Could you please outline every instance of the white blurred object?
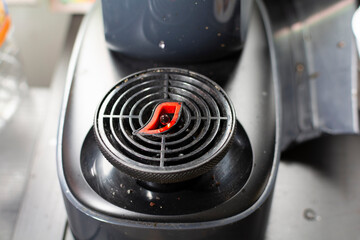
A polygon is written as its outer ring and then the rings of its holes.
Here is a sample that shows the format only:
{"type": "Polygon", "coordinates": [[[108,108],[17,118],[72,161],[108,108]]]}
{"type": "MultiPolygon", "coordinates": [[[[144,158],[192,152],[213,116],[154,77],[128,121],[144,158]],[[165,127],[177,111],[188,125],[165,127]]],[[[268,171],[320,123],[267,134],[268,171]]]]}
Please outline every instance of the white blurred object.
{"type": "Polygon", "coordinates": [[[7,4],[10,5],[32,5],[37,3],[37,0],[7,0],[7,4]]]}
{"type": "Polygon", "coordinates": [[[50,0],[52,10],[59,12],[64,12],[76,14],[84,14],[88,12],[91,8],[95,0],[50,0]]]}
{"type": "Polygon", "coordinates": [[[360,58],[360,8],[358,8],[355,13],[352,20],[352,28],[355,38],[358,50],[358,54],[360,58]]]}
{"type": "MultiPolygon", "coordinates": [[[[360,7],[359,7],[353,16],[352,21],[352,26],[353,34],[354,34],[357,47],[358,57],[358,72],[357,70],[358,78],[358,94],[360,91],[360,7]]],[[[360,96],[356,96],[358,97],[358,101],[359,111],[360,109],[360,96]]]]}
{"type": "Polygon", "coordinates": [[[0,44],[0,130],[4,127],[7,121],[12,117],[16,110],[20,102],[21,97],[23,96],[27,87],[26,81],[22,66],[19,60],[19,50],[11,37],[12,33],[10,29],[10,18],[8,17],[7,8],[4,1],[0,1],[0,37],[2,37],[0,44]]]}

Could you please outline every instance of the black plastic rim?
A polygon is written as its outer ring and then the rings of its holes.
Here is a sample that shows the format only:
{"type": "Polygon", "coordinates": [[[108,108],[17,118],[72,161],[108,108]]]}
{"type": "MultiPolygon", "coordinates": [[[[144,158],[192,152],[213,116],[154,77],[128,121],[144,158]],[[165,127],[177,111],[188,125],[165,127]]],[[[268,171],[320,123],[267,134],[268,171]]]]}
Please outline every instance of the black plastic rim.
{"type": "Polygon", "coordinates": [[[95,135],[100,148],[106,158],[116,167],[120,170],[139,180],[162,183],[171,183],[184,181],[198,176],[206,172],[216,165],[223,157],[231,144],[235,131],[235,111],[228,97],[218,84],[203,76],[186,70],[171,68],[159,68],[136,73],[121,80],[109,91],[100,104],[95,114],[94,127],[95,135]],[[179,122],[172,128],[163,134],[147,135],[136,134],[137,130],[143,127],[149,120],[155,107],[161,102],[182,102],[182,112],[179,122]]]}

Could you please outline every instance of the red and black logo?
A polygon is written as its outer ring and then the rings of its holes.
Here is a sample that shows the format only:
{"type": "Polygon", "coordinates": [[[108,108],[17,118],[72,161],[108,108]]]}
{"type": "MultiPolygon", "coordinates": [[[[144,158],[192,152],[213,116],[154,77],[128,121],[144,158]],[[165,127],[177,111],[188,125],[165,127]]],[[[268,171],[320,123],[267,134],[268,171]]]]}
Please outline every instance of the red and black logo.
{"type": "Polygon", "coordinates": [[[169,131],[172,127],[176,125],[180,118],[182,110],[182,102],[164,102],[159,104],[158,104],[154,110],[150,119],[143,127],[133,133],[136,134],[147,135],[160,134],[169,131]]]}

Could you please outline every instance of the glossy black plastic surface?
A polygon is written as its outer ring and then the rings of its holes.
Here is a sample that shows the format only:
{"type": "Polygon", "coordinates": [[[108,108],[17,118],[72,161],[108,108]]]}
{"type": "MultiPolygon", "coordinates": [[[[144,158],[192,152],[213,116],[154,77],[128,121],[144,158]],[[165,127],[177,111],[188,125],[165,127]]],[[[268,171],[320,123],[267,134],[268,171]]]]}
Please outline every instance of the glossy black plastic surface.
{"type": "MultiPolygon", "coordinates": [[[[110,88],[127,75],[149,68],[168,66],[170,65],[154,61],[139,61],[115,55],[108,51],[102,35],[101,8],[96,8],[94,16],[88,24],[89,27],[82,43],[79,58],[69,94],[62,131],[61,150],[61,167],[66,185],[75,198],[90,209],[121,218],[126,216],[130,219],[141,219],[145,221],[189,222],[221,219],[234,215],[233,209],[240,209],[244,211],[250,207],[263,195],[272,171],[274,162],[275,120],[273,85],[269,77],[268,58],[264,57],[264,52],[267,52],[267,44],[253,44],[252,40],[248,44],[248,50],[243,51],[242,58],[247,61],[239,63],[239,56],[228,58],[219,61],[197,64],[173,65],[169,67],[180,67],[202,74],[218,83],[226,91],[234,105],[236,115],[246,132],[251,144],[253,159],[253,166],[248,180],[244,186],[245,191],[240,191],[229,201],[224,202],[216,208],[212,208],[193,214],[180,215],[182,217],[167,215],[152,215],[132,212],[117,206],[105,200],[90,187],[82,173],[80,161],[81,151],[84,140],[93,124],[94,114],[98,105],[110,88]],[[243,63],[253,66],[264,66],[260,72],[258,67],[250,68],[251,76],[242,73],[243,63]]],[[[254,32],[256,39],[264,39],[264,34],[254,32]]]]}
{"type": "Polygon", "coordinates": [[[262,206],[258,208],[250,215],[242,219],[224,219],[216,222],[212,222],[185,224],[179,224],[154,222],[150,223],[138,221],[131,222],[122,220],[109,216],[107,216],[101,221],[93,215],[93,212],[89,212],[84,209],[75,207],[65,196],[65,205],[68,211],[69,221],[69,225],[76,240],[111,240],[109,239],[130,240],[158,239],[167,240],[217,240],[222,239],[233,240],[237,239],[252,240],[259,240],[264,239],[265,231],[270,210],[271,202],[271,195],[262,206]]]}
{"type": "Polygon", "coordinates": [[[218,59],[240,50],[242,46],[247,27],[249,14],[247,11],[252,4],[252,0],[231,0],[227,1],[211,0],[188,0],[184,1],[164,0],[102,0],[105,35],[108,45],[111,49],[119,52],[124,55],[141,59],[162,60],[170,62],[190,62],[204,60],[218,59]]]}
{"type": "MultiPolygon", "coordinates": [[[[266,40],[259,17],[256,12],[252,22],[256,27],[249,31],[252,40],[248,41],[239,63],[239,55],[219,61],[196,64],[167,64],[156,61],[136,61],[108,51],[103,36],[101,9],[99,5],[88,20],[84,38],[79,47],[79,58],[74,58],[73,67],[74,72],[69,75],[68,91],[65,97],[65,105],[63,109],[59,139],[59,176],[69,220],[69,224],[76,239],[190,239],[261,239],[265,229],[271,196],[277,168],[277,143],[278,135],[276,118],[274,90],[266,40]],[[93,124],[93,116],[98,104],[109,89],[122,78],[137,71],[161,66],[168,67],[179,67],[200,73],[217,82],[227,93],[234,104],[237,116],[247,134],[252,150],[252,167],[250,175],[243,188],[230,199],[213,208],[191,214],[181,215],[156,215],[134,212],[120,207],[106,200],[93,190],[82,173],[80,158],[83,143],[93,124]],[[238,209],[235,215],[233,209],[238,209]]],[[[140,183],[144,188],[159,191],[159,186],[140,183]]],[[[179,190],[183,186],[177,186],[179,190]]]]}
{"type": "MultiPolygon", "coordinates": [[[[233,142],[228,152],[224,157],[213,169],[201,176],[181,184],[164,184],[142,183],[112,166],[102,154],[97,145],[92,130],[90,130],[83,144],[81,155],[81,160],[82,172],[89,185],[104,199],[119,207],[135,212],[154,215],[181,215],[199,212],[215,207],[224,202],[229,200],[242,189],[250,174],[252,166],[252,153],[249,141],[243,128],[238,124],[237,131],[233,142]]],[[[240,210],[232,208],[234,214],[240,210]]]]}

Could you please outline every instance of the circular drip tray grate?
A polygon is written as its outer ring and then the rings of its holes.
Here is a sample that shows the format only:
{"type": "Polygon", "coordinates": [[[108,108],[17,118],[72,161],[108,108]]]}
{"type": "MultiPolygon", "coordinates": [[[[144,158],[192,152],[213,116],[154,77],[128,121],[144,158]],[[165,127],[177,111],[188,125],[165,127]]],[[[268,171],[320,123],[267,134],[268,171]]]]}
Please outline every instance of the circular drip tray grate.
{"type": "Polygon", "coordinates": [[[235,132],[235,112],[226,94],[216,83],[201,75],[181,69],[167,68],[153,69],[131,75],[117,83],[108,93],[102,101],[96,112],[94,125],[95,135],[100,148],[104,155],[114,166],[135,178],[145,181],[164,183],[170,183],[184,181],[200,175],[208,171],[222,159],[230,146],[235,132]]]}

